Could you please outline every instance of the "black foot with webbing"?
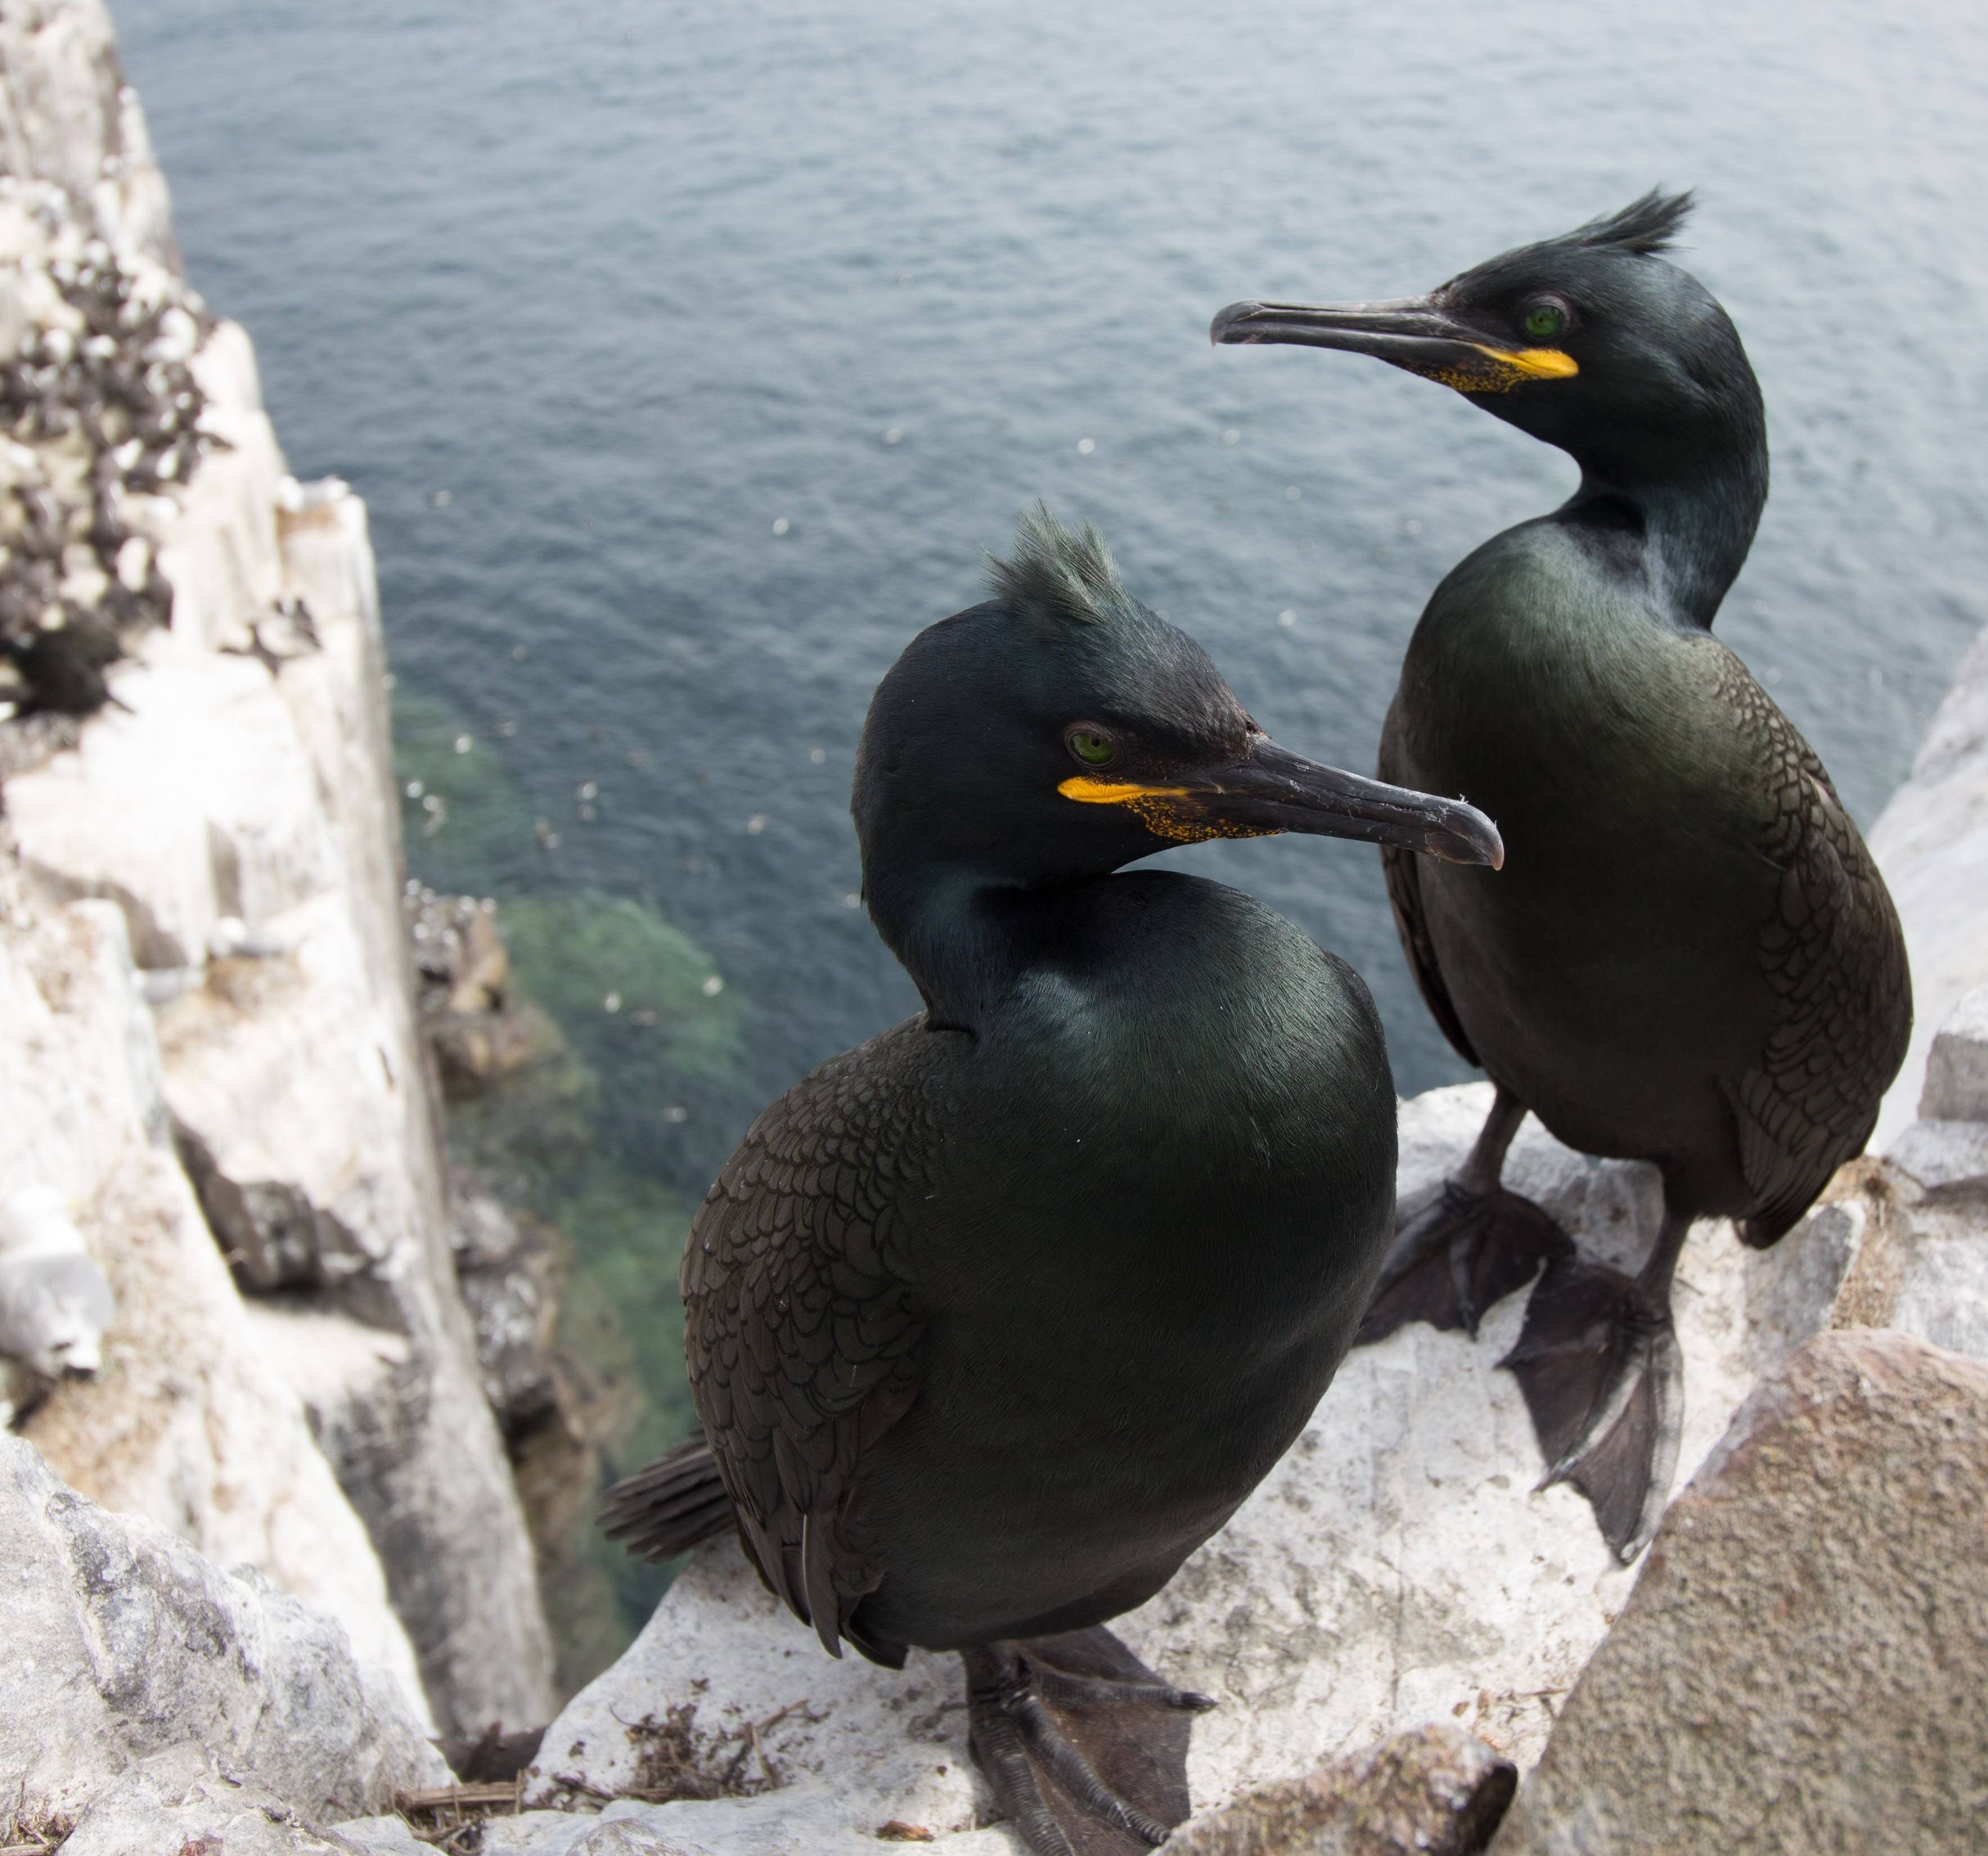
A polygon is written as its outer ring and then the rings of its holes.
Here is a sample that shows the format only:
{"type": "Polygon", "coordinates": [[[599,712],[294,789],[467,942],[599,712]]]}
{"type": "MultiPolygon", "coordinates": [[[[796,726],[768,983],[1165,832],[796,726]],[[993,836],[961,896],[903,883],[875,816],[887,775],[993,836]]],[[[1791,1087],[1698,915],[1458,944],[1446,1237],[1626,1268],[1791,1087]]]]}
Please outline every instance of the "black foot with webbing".
{"type": "Polygon", "coordinates": [[[1610,1547],[1625,1564],[1638,1557],[1655,1530],[1674,1476],[1683,1422],[1682,1364],[1669,1307],[1670,1270],[1683,1229],[1668,1226],[1650,1265],[1636,1278],[1571,1255],[1550,1262],[1531,1299],[1520,1340],[1501,1364],[1516,1376],[1548,1466],[1542,1488],[1566,1481],[1587,1496],[1610,1547]]]}
{"type": "Polygon", "coordinates": [[[1100,1627],[1059,1635],[992,1645],[962,1652],[967,1671],[971,1750],[1005,1814],[1033,1856],[1141,1856],[1161,1843],[1190,1813],[1185,1765],[1193,1715],[1215,1706],[1208,1697],[1167,1685],[1108,1631],[1100,1627]]]}

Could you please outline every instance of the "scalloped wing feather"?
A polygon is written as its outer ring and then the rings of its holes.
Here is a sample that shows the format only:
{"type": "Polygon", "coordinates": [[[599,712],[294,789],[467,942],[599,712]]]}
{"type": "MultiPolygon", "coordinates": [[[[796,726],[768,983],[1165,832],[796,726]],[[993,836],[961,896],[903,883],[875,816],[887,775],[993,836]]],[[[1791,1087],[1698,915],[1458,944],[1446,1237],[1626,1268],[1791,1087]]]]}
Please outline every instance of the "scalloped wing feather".
{"type": "Polygon", "coordinates": [[[1903,1060],[1912,1019],[1909,970],[1898,918],[1876,866],[1814,752],[1739,661],[1724,653],[1716,691],[1767,759],[1776,809],[1758,848],[1783,873],[1774,911],[1760,929],[1759,962],[1775,998],[1774,1024],[1755,1065],[1724,1086],[1737,1122],[1743,1170],[1756,1197],[1741,1230],[1756,1247],[1772,1243],[1799,1220],[1838,1166],[1863,1150],[1883,1094],[1903,1060]]]}
{"type": "Polygon", "coordinates": [[[856,1513],[863,1455],[916,1400],[925,1327],[905,1255],[903,1207],[925,1197],[938,1148],[936,1051],[917,1018],[817,1069],[763,1113],[722,1170],[691,1226],[681,1271],[691,1389],[749,1550],[769,1588],[837,1655],[849,1613],[885,1571],[856,1513]]]}

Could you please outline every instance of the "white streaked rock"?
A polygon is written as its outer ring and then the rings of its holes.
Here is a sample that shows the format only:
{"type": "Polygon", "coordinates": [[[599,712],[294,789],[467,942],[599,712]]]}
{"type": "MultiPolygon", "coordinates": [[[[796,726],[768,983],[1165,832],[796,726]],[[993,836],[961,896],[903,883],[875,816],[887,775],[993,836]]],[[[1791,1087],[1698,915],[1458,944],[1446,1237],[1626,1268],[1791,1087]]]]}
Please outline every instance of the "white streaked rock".
{"type": "Polygon", "coordinates": [[[1909,778],[1894,794],[1870,833],[1870,845],[1898,909],[1908,948],[1915,999],[1915,1026],[1905,1063],[1883,1104],[1871,1149],[1885,1152],[1920,1110],[1932,1042],[1964,996],[1988,983],[1988,936],[1981,932],[1985,898],[1988,900],[1988,632],[1971,649],[1921,744],[1909,778]]]}
{"type": "Polygon", "coordinates": [[[388,1804],[397,1787],[446,1783],[446,1773],[390,1679],[354,1659],[343,1630],[248,1569],[225,1574],[175,1537],[143,1518],[113,1515],[66,1486],[25,1440],[0,1435],[0,1572],[8,1626],[0,1654],[0,1765],[17,1810],[76,1811],[138,1761],[191,1744],[236,1779],[263,1787],[306,1817],[348,1817],[388,1804]]]}
{"type": "MultiPolygon", "coordinates": [[[[391,788],[377,596],[363,505],[339,483],[302,487],[289,477],[261,402],[252,347],[238,327],[221,324],[194,357],[215,447],[185,485],[150,501],[157,560],[174,590],[174,622],[110,673],[120,703],[85,722],[76,745],[8,779],[6,806],[24,871],[44,904],[90,897],[116,904],[164,1015],[165,1090],[209,1220],[254,1288],[342,1291],[341,1310],[406,1342],[401,1367],[309,1412],[348,1496],[364,1517],[440,1717],[453,1730],[542,1722],[552,1709],[551,1655],[526,1528],[499,1433],[483,1399],[469,1324],[455,1293],[438,1126],[423,1068],[399,921],[398,821],[391,788]]],[[[305,1392],[338,1375],[283,1354],[305,1392]]]]}
{"type": "Polygon", "coordinates": [[[1988,1122],[1988,985],[1982,985],[1963,995],[1936,1032],[1930,1050],[1919,1113],[1925,1120],[1988,1122]]]}
{"type": "Polygon", "coordinates": [[[172,1152],[151,1017],[137,995],[120,911],[108,902],[79,902],[0,929],[0,1016],[9,1034],[0,1047],[0,1176],[61,1206],[88,1259],[106,1278],[120,1312],[105,1334],[100,1371],[90,1381],[58,1383],[25,1418],[24,1432],[69,1483],[112,1509],[149,1517],[221,1564],[252,1564],[289,1593],[339,1619],[363,1656],[390,1669],[418,1719],[428,1712],[411,1645],[390,1608],[378,1556],[307,1427],[303,1402],[254,1329],[172,1152]]]}

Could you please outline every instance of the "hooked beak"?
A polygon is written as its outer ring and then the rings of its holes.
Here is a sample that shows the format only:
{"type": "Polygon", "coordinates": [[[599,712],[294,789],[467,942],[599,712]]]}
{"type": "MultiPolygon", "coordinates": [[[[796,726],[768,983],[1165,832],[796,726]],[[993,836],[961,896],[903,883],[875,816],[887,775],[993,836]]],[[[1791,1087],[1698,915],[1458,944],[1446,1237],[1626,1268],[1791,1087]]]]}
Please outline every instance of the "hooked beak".
{"type": "Polygon", "coordinates": [[[1314,346],[1371,355],[1465,393],[1504,392],[1530,380],[1569,378],[1578,374],[1578,363],[1563,350],[1547,347],[1509,348],[1485,340],[1483,333],[1448,313],[1435,297],[1334,306],[1240,302],[1226,307],[1212,319],[1209,339],[1217,345],[1275,343],[1314,346]]]}
{"type": "Polygon", "coordinates": [[[1496,827],[1469,804],[1395,786],[1315,762],[1257,735],[1242,758],[1221,767],[1185,770],[1165,783],[1114,781],[1107,776],[1077,776],[1063,781],[1058,789],[1065,797],[1083,803],[1118,804],[1134,811],[1155,835],[1181,842],[1293,832],[1356,839],[1402,848],[1456,863],[1503,867],[1503,848],[1496,827]]]}

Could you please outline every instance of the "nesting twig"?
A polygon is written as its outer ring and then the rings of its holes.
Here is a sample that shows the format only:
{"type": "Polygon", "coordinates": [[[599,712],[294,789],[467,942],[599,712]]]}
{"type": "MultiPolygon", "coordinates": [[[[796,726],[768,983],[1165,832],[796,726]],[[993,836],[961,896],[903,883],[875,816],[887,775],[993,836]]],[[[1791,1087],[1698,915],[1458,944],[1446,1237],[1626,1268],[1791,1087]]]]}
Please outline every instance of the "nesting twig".
{"type": "Polygon", "coordinates": [[[439,1788],[400,1791],[396,1796],[395,1807],[417,1841],[452,1853],[452,1856],[467,1856],[482,1824],[492,1816],[519,1814],[522,1808],[522,1777],[509,1781],[452,1785],[439,1788]]]}

